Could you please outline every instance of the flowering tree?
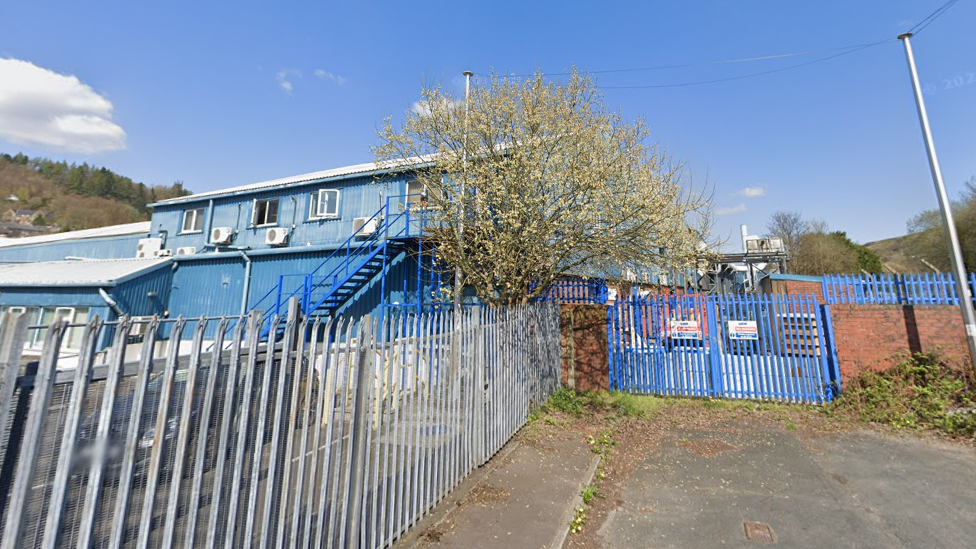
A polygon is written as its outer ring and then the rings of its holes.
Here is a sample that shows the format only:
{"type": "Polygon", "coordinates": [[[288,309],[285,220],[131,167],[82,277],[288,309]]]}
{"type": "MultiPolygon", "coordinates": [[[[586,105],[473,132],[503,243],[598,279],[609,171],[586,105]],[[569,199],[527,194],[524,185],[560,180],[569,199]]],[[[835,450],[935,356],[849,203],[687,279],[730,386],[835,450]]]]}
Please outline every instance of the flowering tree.
{"type": "Polygon", "coordinates": [[[595,275],[621,273],[626,269],[642,270],[654,265],[692,265],[708,228],[709,200],[701,194],[690,193],[680,185],[680,170],[659,147],[648,143],[649,132],[641,119],[627,124],[618,113],[609,110],[591,78],[574,70],[563,85],[548,81],[540,74],[526,81],[492,75],[472,88],[467,104],[454,100],[437,87],[424,89],[422,102],[395,125],[389,117],[379,132],[381,142],[374,150],[379,165],[392,169],[408,165],[425,188],[429,231],[442,261],[452,269],[459,268],[463,285],[472,287],[489,304],[525,304],[562,276],[581,273],[595,275]]]}

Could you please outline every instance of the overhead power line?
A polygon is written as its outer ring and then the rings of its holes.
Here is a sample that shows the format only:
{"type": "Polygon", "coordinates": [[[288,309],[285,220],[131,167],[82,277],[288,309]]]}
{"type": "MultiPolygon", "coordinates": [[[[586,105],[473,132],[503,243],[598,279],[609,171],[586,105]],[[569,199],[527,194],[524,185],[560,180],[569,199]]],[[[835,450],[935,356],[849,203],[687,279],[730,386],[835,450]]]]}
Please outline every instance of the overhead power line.
{"type": "Polygon", "coordinates": [[[603,89],[639,89],[684,87],[739,80],[791,70],[819,63],[864,50],[878,45],[896,40],[896,38],[890,38],[873,43],[860,46],[832,55],[797,64],[764,71],[729,77],[714,79],[689,82],[664,84],[617,86],[598,86],[603,89]]]}
{"type": "Polygon", "coordinates": [[[956,4],[959,0],[950,0],[923,19],[908,31],[909,32],[916,35],[946,12],[956,4]]]}
{"type": "MultiPolygon", "coordinates": [[[[688,82],[661,84],[609,86],[598,86],[603,89],[644,89],[685,87],[739,80],[792,70],[816,64],[868,49],[875,46],[897,40],[896,38],[889,38],[870,43],[828,49],[798,51],[778,54],[699,62],[650,66],[586,71],[589,74],[607,74],[650,71],[763,61],[795,57],[826,51],[840,51],[838,53],[805,62],[778,68],[736,76],[688,82]]],[[[916,35],[953,7],[960,0],[949,0],[920,21],[908,31],[916,35]]],[[[541,76],[568,76],[571,72],[555,72],[553,73],[541,73],[541,76]]],[[[533,77],[537,74],[512,74],[506,76],[514,78],[533,77]]]]}
{"type": "MultiPolygon", "coordinates": [[[[649,71],[697,67],[728,64],[735,64],[759,61],[764,61],[795,57],[821,52],[840,51],[862,48],[873,44],[860,44],[833,48],[797,51],[777,54],[717,60],[641,67],[597,70],[587,71],[588,74],[604,74],[649,71]]],[[[552,72],[542,73],[542,76],[569,76],[571,72],[552,72]]],[[[505,75],[513,78],[534,77],[535,73],[505,75]]]]}

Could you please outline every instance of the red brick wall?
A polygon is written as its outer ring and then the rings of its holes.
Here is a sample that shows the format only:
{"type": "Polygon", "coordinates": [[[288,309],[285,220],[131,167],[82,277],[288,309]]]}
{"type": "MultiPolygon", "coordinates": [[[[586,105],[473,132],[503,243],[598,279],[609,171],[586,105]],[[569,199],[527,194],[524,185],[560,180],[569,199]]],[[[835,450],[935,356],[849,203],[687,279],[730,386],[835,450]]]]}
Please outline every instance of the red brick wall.
{"type": "Polygon", "coordinates": [[[609,390],[607,338],[607,307],[603,305],[560,305],[562,350],[563,382],[566,386],[580,390],[609,390]]]}
{"type": "Polygon", "coordinates": [[[865,369],[882,370],[903,360],[912,353],[938,351],[947,362],[961,366],[969,363],[969,353],[959,307],[952,306],[849,305],[831,305],[831,314],[835,341],[842,379],[845,383],[865,369]]]}
{"type": "Polygon", "coordinates": [[[786,280],[774,280],[771,287],[772,293],[781,294],[804,294],[802,295],[814,294],[819,303],[824,303],[823,294],[823,287],[821,282],[786,280]]]}

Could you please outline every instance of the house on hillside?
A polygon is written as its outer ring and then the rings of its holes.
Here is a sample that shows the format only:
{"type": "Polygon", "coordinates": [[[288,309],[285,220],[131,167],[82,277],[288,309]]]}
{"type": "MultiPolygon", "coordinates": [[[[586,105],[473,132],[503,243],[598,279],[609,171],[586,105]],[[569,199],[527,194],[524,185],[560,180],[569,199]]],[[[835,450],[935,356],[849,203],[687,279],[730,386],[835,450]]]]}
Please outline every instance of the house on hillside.
{"type": "Polygon", "coordinates": [[[26,225],[33,225],[37,219],[43,217],[44,213],[40,210],[22,209],[9,209],[2,215],[2,221],[26,225]]]}

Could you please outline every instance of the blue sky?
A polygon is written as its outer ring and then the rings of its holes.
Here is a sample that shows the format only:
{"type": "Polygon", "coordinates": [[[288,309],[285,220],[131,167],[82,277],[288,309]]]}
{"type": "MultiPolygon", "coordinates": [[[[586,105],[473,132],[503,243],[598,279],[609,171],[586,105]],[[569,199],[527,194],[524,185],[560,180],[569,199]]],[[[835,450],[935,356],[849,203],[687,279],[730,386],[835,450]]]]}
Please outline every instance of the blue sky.
{"type": "MultiPolygon", "coordinates": [[[[736,239],[740,222],[759,234],[774,210],[798,210],[864,242],[902,234],[909,216],[936,205],[901,44],[893,41],[804,68],[719,83],[666,88],[610,89],[614,86],[675,84],[748,75],[837,54],[835,48],[893,38],[942,5],[944,0],[630,2],[356,2],[344,6],[315,2],[69,2],[0,0],[6,24],[0,38],[0,58],[10,70],[44,89],[24,106],[0,108],[0,150],[99,164],[146,183],[168,184],[178,179],[197,192],[372,160],[377,128],[385,116],[402,113],[418,100],[424,82],[438,82],[460,94],[464,69],[480,73],[560,72],[574,65],[588,71],[694,64],[683,68],[595,74],[609,104],[629,118],[644,117],[659,143],[688,166],[689,181],[710,185],[718,213],[714,234],[736,239]],[[34,127],[31,116],[53,120],[44,109],[67,109],[73,115],[57,127],[34,127]],[[703,62],[800,53],[766,60],[711,64],[703,62]]],[[[976,1],[962,0],[912,41],[949,192],[956,196],[976,168],[976,1]]]]}

